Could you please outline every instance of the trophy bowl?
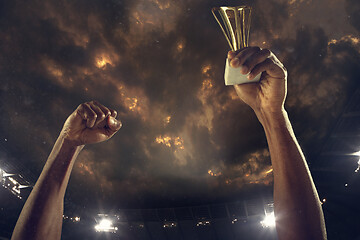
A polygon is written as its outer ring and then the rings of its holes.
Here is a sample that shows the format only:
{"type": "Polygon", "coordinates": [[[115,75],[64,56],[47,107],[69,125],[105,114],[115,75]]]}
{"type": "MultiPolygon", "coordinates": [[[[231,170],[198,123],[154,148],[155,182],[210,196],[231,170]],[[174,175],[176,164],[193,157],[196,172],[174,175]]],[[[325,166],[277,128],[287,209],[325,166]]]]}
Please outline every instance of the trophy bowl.
{"type": "MultiPolygon", "coordinates": [[[[220,27],[232,51],[236,51],[248,46],[249,42],[251,19],[252,8],[249,6],[237,6],[233,7],[227,6],[222,6],[220,7],[215,7],[211,10],[213,15],[220,27]]],[[[247,75],[241,74],[241,67],[237,68],[231,67],[229,59],[226,59],[225,72],[224,77],[225,81],[225,85],[232,85],[255,82],[259,82],[261,74],[259,74],[252,80],[247,79],[247,75]]]]}

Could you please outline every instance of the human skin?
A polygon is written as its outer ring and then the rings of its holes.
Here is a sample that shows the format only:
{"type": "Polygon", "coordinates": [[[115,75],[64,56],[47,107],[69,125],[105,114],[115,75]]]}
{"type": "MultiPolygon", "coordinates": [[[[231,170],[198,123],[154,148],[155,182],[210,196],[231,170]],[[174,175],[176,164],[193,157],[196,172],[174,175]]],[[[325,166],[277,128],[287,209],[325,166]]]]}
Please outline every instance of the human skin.
{"type": "Polygon", "coordinates": [[[121,122],[116,119],[117,112],[106,107],[97,102],[92,101],[80,105],[67,119],[42,171],[39,178],[36,183],[24,206],[17,222],[11,240],[52,240],[61,239],[61,234],[63,218],[63,213],[64,197],[65,193],[73,166],[78,155],[86,144],[96,143],[105,141],[111,138],[121,127],[121,122]]]}
{"type": "Polygon", "coordinates": [[[306,161],[301,149],[297,141],[287,114],[284,104],[287,93],[287,71],[283,65],[270,50],[257,47],[248,47],[235,52],[229,52],[228,56],[231,66],[239,69],[239,74],[248,74],[248,78],[251,80],[257,75],[261,73],[260,82],[237,85],[234,86],[239,98],[252,108],[264,129],[269,148],[274,177],[274,209],[276,220],[276,228],[279,240],[319,240],[327,239],[324,219],[321,204],[306,161]]]}

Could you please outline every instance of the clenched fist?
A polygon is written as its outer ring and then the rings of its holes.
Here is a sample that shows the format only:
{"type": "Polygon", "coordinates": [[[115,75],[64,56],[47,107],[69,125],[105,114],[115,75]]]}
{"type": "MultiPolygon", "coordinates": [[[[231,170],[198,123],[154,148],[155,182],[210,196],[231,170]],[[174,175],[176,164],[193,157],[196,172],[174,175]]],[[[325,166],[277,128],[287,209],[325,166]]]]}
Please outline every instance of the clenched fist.
{"type": "Polygon", "coordinates": [[[71,141],[77,146],[105,141],[109,139],[120,129],[122,125],[120,121],[116,120],[117,112],[114,110],[110,109],[95,101],[91,101],[79,105],[75,111],[68,117],[64,125],[60,135],[66,139],[71,141]]]}
{"type": "Polygon", "coordinates": [[[257,47],[247,47],[234,52],[229,52],[228,56],[231,66],[239,69],[239,74],[248,74],[248,78],[251,80],[260,73],[262,73],[259,83],[253,83],[237,85],[234,86],[238,96],[256,112],[263,111],[278,112],[283,110],[287,91],[287,72],[284,66],[270,50],[257,47]]]}

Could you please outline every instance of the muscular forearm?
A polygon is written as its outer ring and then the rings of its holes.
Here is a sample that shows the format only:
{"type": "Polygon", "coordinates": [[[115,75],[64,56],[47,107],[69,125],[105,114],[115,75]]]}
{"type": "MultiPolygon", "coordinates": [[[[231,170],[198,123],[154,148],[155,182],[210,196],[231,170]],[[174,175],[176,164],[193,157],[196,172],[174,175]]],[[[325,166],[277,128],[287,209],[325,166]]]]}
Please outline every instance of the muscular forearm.
{"type": "Polygon", "coordinates": [[[74,146],[72,143],[60,136],[56,142],[39,178],[24,206],[13,233],[12,240],[18,240],[47,239],[51,240],[56,239],[60,239],[61,235],[63,208],[63,201],[66,189],[72,168],[76,158],[83,146],[74,146]]]}
{"type": "Polygon", "coordinates": [[[274,197],[275,213],[277,220],[277,230],[279,239],[284,240],[290,239],[294,240],[299,239],[326,239],[326,234],[324,220],[319,198],[303,154],[297,142],[287,115],[286,111],[283,109],[277,112],[257,111],[257,115],[264,128],[270,151],[271,159],[274,172],[274,197]]]}
{"type": "Polygon", "coordinates": [[[95,101],[91,101],[79,105],[73,113],[69,116],[65,122],[59,137],[54,146],[52,151],[34,188],[24,206],[14,230],[12,240],[55,240],[61,238],[62,221],[64,196],[75,160],[81,150],[85,144],[96,143],[105,141],[111,138],[121,127],[121,122],[116,119],[117,114],[115,110],[110,109],[95,101]]]}

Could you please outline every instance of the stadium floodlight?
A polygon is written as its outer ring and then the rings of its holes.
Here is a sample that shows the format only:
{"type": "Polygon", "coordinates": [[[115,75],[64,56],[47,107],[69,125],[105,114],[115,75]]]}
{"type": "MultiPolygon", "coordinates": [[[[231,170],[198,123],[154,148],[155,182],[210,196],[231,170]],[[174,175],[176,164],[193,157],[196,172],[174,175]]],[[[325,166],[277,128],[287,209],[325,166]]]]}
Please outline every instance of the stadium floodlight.
{"type": "Polygon", "coordinates": [[[19,183],[12,177],[8,177],[9,180],[15,185],[19,185],[19,183]]]}
{"type": "Polygon", "coordinates": [[[8,173],[4,170],[0,168],[0,177],[2,178],[11,177],[9,176],[14,176],[17,174],[10,174],[8,173]]]}
{"type": "Polygon", "coordinates": [[[175,222],[166,222],[163,224],[163,228],[170,228],[178,226],[177,225],[177,223],[175,222]]]}
{"type": "Polygon", "coordinates": [[[356,168],[355,173],[358,173],[360,170],[360,156],[359,159],[357,163],[358,165],[357,170],[356,168]]]}
{"type": "Polygon", "coordinates": [[[102,218],[99,222],[95,227],[96,232],[106,232],[117,233],[115,232],[119,229],[118,228],[113,226],[113,222],[109,219],[105,218],[103,220],[102,218]]]}
{"type": "Polygon", "coordinates": [[[270,212],[272,213],[267,214],[264,219],[260,222],[263,228],[272,228],[276,226],[276,220],[274,214],[274,212],[270,212]]]}

